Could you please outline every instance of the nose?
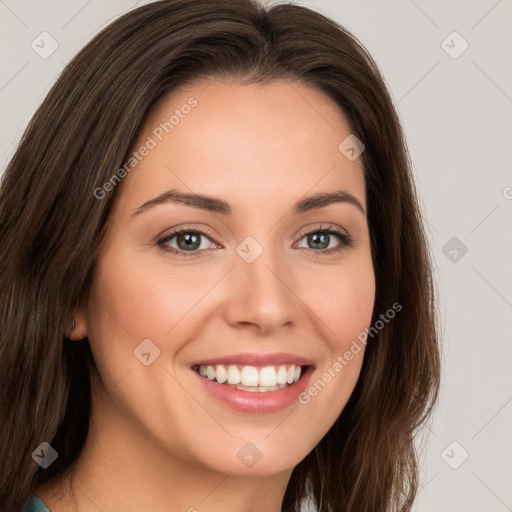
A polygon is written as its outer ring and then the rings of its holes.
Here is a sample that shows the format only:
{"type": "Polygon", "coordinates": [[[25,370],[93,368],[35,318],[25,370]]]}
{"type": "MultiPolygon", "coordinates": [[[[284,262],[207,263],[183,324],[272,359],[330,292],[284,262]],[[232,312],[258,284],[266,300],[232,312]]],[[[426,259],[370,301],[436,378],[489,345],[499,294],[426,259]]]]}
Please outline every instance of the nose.
{"type": "Polygon", "coordinates": [[[260,334],[266,334],[274,330],[285,327],[289,327],[296,322],[300,313],[300,301],[293,289],[294,285],[293,274],[286,262],[270,249],[264,248],[262,254],[250,264],[237,254],[234,260],[234,267],[229,274],[227,297],[228,304],[225,310],[226,318],[230,325],[238,328],[242,325],[249,326],[260,334]]]}

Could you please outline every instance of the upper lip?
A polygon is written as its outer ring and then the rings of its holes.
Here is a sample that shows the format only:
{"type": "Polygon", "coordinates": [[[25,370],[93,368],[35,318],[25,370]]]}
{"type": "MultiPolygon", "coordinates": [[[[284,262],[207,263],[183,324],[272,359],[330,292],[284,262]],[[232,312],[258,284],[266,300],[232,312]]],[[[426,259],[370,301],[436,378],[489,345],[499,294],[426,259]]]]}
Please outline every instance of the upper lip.
{"type": "Polygon", "coordinates": [[[303,366],[309,366],[314,364],[309,360],[300,356],[287,353],[273,353],[263,354],[252,352],[247,352],[243,353],[229,355],[198,361],[192,364],[192,366],[209,365],[235,364],[257,366],[268,366],[289,364],[293,364],[303,366]]]}

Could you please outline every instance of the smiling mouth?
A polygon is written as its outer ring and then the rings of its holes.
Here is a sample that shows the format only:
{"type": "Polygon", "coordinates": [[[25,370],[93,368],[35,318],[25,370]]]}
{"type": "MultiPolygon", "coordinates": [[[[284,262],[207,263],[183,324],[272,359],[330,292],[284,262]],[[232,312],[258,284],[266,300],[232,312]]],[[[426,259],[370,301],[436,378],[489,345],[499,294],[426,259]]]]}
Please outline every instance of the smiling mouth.
{"type": "Polygon", "coordinates": [[[225,365],[219,364],[217,365],[195,365],[191,368],[202,377],[218,384],[250,392],[266,392],[277,391],[291,386],[300,380],[309,366],[302,366],[293,364],[273,365],[261,367],[246,365],[225,365]]]}

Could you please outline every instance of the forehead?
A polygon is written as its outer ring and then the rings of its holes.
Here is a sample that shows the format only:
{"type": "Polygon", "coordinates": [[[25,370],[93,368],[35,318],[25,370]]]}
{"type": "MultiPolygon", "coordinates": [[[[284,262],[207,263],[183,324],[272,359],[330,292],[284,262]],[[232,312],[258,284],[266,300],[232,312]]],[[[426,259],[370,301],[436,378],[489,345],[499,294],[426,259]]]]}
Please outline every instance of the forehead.
{"type": "Polygon", "coordinates": [[[352,131],[340,107],[325,94],[302,83],[277,80],[263,85],[257,84],[241,85],[227,81],[204,81],[182,87],[163,98],[149,114],[132,151],[136,151],[145,145],[151,148],[130,173],[123,184],[123,195],[129,195],[130,204],[141,204],[149,198],[171,188],[200,192],[232,199],[234,210],[248,205],[247,200],[267,201],[271,199],[294,200],[307,193],[344,189],[353,194],[364,204],[364,178],[360,158],[350,161],[337,147],[352,131]]]}

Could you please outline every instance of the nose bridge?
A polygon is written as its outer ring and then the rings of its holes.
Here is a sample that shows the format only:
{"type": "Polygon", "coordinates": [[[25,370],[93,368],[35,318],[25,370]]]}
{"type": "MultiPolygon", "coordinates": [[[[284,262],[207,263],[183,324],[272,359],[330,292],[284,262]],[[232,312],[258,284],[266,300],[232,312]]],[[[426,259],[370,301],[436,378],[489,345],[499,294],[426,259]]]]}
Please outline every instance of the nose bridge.
{"type": "Polygon", "coordinates": [[[295,306],[294,295],[289,288],[292,277],[285,264],[282,255],[272,247],[270,242],[271,236],[267,234],[262,243],[251,237],[247,237],[237,246],[232,275],[232,287],[230,291],[229,305],[228,310],[231,322],[253,323],[265,330],[278,327],[293,320],[293,310],[295,306]]]}

